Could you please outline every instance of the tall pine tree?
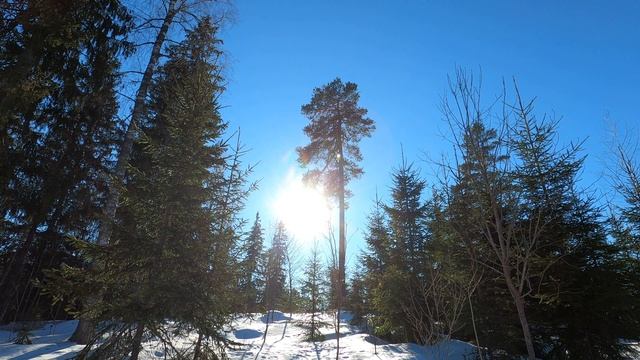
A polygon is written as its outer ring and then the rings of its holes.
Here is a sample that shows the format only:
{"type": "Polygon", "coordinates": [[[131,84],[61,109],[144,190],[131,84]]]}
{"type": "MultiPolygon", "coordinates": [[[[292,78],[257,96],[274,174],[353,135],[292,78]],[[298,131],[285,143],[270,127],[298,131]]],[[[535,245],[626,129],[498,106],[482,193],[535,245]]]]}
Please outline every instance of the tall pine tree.
{"type": "MultiPolygon", "coordinates": [[[[311,121],[304,129],[305,134],[310,138],[310,143],[297,149],[299,162],[304,166],[312,164],[317,164],[319,168],[308,171],[304,179],[322,183],[329,195],[338,199],[339,209],[338,280],[337,309],[339,319],[344,290],[345,278],[346,230],[345,218],[346,198],[349,194],[346,187],[350,180],[361,176],[364,170],[357,164],[363,159],[358,144],[363,137],[370,137],[375,128],[374,121],[367,117],[367,110],[359,105],[360,96],[356,84],[349,82],[343,83],[341,79],[337,78],[323,87],[314,89],[313,97],[309,103],[302,106],[302,113],[311,121]]],[[[336,359],[339,355],[339,334],[337,334],[338,348],[336,359]]]]}

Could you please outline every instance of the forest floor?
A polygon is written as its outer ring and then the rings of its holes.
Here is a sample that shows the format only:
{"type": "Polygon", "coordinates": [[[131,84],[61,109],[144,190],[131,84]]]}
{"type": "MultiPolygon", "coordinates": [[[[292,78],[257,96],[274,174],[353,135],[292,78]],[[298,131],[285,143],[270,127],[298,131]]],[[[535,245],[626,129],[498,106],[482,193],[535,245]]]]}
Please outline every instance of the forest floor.
{"type": "MultiPolygon", "coordinates": [[[[276,311],[270,321],[267,334],[265,338],[266,316],[259,314],[237,318],[228,334],[228,339],[243,344],[228,350],[227,354],[231,360],[286,359],[335,359],[336,340],[332,317],[326,314],[321,316],[320,320],[323,324],[319,331],[326,337],[323,341],[310,342],[304,340],[306,328],[305,324],[309,319],[310,314],[295,314],[291,316],[276,311]]],[[[348,325],[348,313],[341,321],[340,359],[443,359],[462,360],[474,351],[473,346],[463,342],[452,340],[439,346],[425,347],[412,344],[389,344],[375,337],[364,333],[354,326],[348,325]]],[[[0,328],[0,359],[14,359],[18,360],[35,359],[61,360],[70,359],[84,347],[68,341],[77,324],[77,321],[50,321],[34,324],[30,333],[31,345],[18,345],[13,343],[17,334],[8,327],[0,328]]],[[[163,347],[151,340],[145,343],[140,358],[145,360],[164,359],[163,347]]],[[[192,339],[183,342],[183,344],[192,343],[192,339]]]]}
{"type": "MultiPolygon", "coordinates": [[[[230,334],[230,339],[245,344],[241,348],[227,352],[229,356],[233,360],[275,359],[335,359],[336,351],[336,339],[332,316],[326,315],[321,316],[320,321],[325,325],[319,330],[324,336],[324,341],[305,341],[305,330],[309,321],[310,314],[284,314],[280,312],[275,312],[273,321],[270,322],[266,338],[263,336],[266,328],[266,317],[262,316],[252,319],[247,317],[238,320],[234,325],[235,330],[230,334]]],[[[365,359],[445,359],[465,360],[465,355],[474,354],[474,347],[467,343],[453,340],[437,346],[426,347],[413,344],[389,344],[377,338],[362,332],[357,328],[347,324],[350,318],[348,314],[342,318],[340,330],[340,359],[348,359],[352,360],[365,359]]]]}
{"type": "MultiPolygon", "coordinates": [[[[305,341],[306,324],[309,320],[309,314],[285,314],[276,311],[271,321],[265,338],[266,320],[265,315],[244,316],[237,319],[228,333],[228,339],[241,344],[226,352],[231,360],[325,359],[335,359],[336,349],[336,340],[332,317],[326,314],[321,316],[320,320],[323,324],[320,331],[324,336],[324,340],[315,342],[305,341]]],[[[357,328],[348,324],[348,314],[341,320],[340,354],[339,358],[352,360],[365,359],[414,359],[437,360],[441,359],[464,360],[473,358],[474,349],[473,345],[455,340],[448,341],[435,346],[420,346],[412,343],[390,344],[363,332],[357,328]]],[[[14,359],[18,360],[35,359],[70,359],[84,347],[67,340],[75,329],[77,321],[51,321],[37,324],[30,333],[31,345],[15,345],[13,341],[17,335],[7,327],[0,329],[0,359],[14,359]]],[[[140,358],[144,360],[164,359],[163,349],[154,341],[145,342],[140,358]]],[[[183,344],[193,343],[193,339],[183,341],[183,344]]]]}

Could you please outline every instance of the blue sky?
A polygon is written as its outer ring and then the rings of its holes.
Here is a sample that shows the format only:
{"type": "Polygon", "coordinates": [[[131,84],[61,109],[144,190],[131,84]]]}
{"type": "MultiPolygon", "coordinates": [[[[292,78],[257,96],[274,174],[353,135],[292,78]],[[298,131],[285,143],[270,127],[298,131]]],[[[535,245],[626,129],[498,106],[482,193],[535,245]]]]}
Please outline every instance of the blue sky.
{"type": "Polygon", "coordinates": [[[407,158],[421,168],[424,176],[430,182],[432,166],[422,160],[450,150],[442,136],[446,131],[438,107],[447,86],[447,77],[458,66],[482,73],[485,95],[495,95],[503,78],[516,77],[524,97],[537,97],[537,110],[561,116],[559,140],[563,143],[586,139],[585,148],[588,157],[581,183],[596,189],[607,187],[602,175],[608,153],[605,143],[612,121],[622,127],[631,127],[640,122],[640,9],[640,1],[471,1],[263,1],[235,0],[236,19],[222,34],[228,59],[226,73],[228,89],[222,100],[224,117],[233,128],[241,127],[242,140],[251,150],[246,159],[250,163],[260,162],[253,177],[260,180],[260,189],[252,194],[247,205],[246,217],[261,211],[269,237],[275,220],[270,205],[274,193],[290,171],[299,172],[294,149],[308,141],[301,130],[308,121],[300,114],[300,106],[309,101],[313,89],[338,77],[359,84],[362,106],[368,108],[370,117],[376,121],[377,129],[373,137],[362,142],[364,176],[350,185],[354,194],[347,214],[348,232],[348,266],[354,266],[357,253],[364,246],[362,238],[366,217],[377,191],[385,199],[388,193],[391,170],[400,163],[401,144],[407,158]]]}

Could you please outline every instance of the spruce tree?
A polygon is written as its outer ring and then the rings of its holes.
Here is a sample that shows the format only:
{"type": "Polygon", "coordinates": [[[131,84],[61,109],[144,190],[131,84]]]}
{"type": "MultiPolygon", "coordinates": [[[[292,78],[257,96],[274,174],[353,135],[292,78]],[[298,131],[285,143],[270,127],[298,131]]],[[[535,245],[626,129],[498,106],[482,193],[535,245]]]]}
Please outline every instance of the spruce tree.
{"type": "Polygon", "coordinates": [[[631,137],[631,144],[617,144],[615,151],[616,165],[614,168],[612,176],[616,193],[621,196],[623,200],[622,204],[614,207],[614,214],[612,214],[610,221],[617,243],[625,250],[626,254],[629,259],[634,259],[634,263],[640,262],[640,166],[634,154],[634,146],[630,146],[639,139],[631,137]]]}
{"type": "Polygon", "coordinates": [[[269,251],[268,249],[267,257],[264,306],[267,310],[272,312],[278,307],[284,305],[284,299],[286,292],[286,280],[287,278],[285,270],[286,258],[285,251],[285,244],[288,237],[284,223],[278,221],[275,231],[269,251]]]}
{"type": "Polygon", "coordinates": [[[45,317],[51,313],[51,298],[34,285],[35,281],[42,281],[44,272],[63,263],[82,265],[66,241],[66,237],[80,237],[89,240],[95,238],[94,230],[103,202],[103,192],[114,146],[119,139],[115,88],[120,80],[117,72],[120,57],[127,55],[129,48],[125,38],[130,28],[130,16],[119,1],[105,0],[84,0],[80,1],[46,1],[14,2],[13,17],[6,17],[0,36],[0,200],[2,247],[0,321],[45,317]]]}
{"type": "MultiPolygon", "coordinates": [[[[383,270],[388,273],[379,280],[375,291],[376,297],[373,301],[377,313],[386,319],[377,326],[380,332],[399,340],[416,340],[415,336],[404,311],[410,303],[422,302],[422,297],[413,291],[419,287],[419,281],[423,281],[425,277],[427,232],[426,223],[426,206],[422,199],[425,183],[420,177],[416,169],[403,158],[401,165],[392,175],[393,184],[391,190],[392,203],[383,207],[386,216],[389,220],[389,228],[388,241],[384,231],[380,229],[380,215],[374,212],[371,232],[374,236],[368,238],[374,251],[376,259],[369,255],[368,259],[372,267],[381,266],[384,259],[388,263],[383,270]]],[[[383,271],[381,267],[377,271],[383,271]]]]}
{"type": "Polygon", "coordinates": [[[304,277],[301,290],[306,302],[306,309],[310,316],[309,320],[305,325],[309,328],[305,339],[312,341],[324,339],[319,330],[321,324],[318,318],[322,299],[324,295],[324,284],[322,270],[322,265],[320,261],[318,245],[316,242],[312,248],[311,254],[305,266],[304,277]]]}
{"type": "Polygon", "coordinates": [[[499,346],[515,354],[524,351],[517,343],[512,330],[516,314],[530,359],[537,354],[562,358],[617,358],[624,353],[624,346],[612,339],[628,331],[634,320],[629,307],[621,304],[632,304],[633,294],[615,257],[616,249],[607,242],[598,211],[589,197],[576,186],[576,178],[583,161],[576,146],[560,147],[557,142],[556,123],[545,118],[535,118],[533,102],[523,103],[516,86],[514,102],[502,97],[504,108],[497,116],[501,121],[496,130],[487,126],[486,114],[492,111],[482,109],[477,96],[478,92],[464,75],[459,77],[453,92],[456,103],[467,110],[468,117],[457,118],[445,102],[445,113],[460,132],[454,136],[460,140],[456,178],[450,194],[449,215],[454,233],[467,247],[470,258],[495,274],[487,273],[476,293],[476,301],[470,303],[475,307],[481,333],[485,334],[482,345],[499,346]],[[499,312],[494,309],[504,308],[507,293],[516,307],[499,312]],[[619,315],[616,321],[603,321],[606,313],[619,315]],[[621,302],[614,301],[605,295],[616,292],[621,302]],[[502,324],[498,327],[489,325],[491,333],[487,333],[487,321],[502,324]],[[490,344],[498,333],[502,342],[490,344]]]}
{"type": "Polygon", "coordinates": [[[388,220],[386,213],[383,211],[384,206],[380,200],[376,197],[373,211],[369,214],[368,219],[367,228],[365,234],[365,240],[367,248],[363,255],[362,260],[367,275],[370,275],[372,282],[367,286],[371,288],[375,287],[375,279],[390,265],[391,251],[391,247],[388,220]]]}
{"type": "Polygon", "coordinates": [[[629,285],[629,273],[625,271],[616,246],[607,241],[605,230],[601,221],[602,215],[590,197],[577,187],[576,179],[583,164],[579,146],[560,147],[557,143],[557,122],[544,117],[536,118],[533,112],[533,102],[525,103],[516,92],[516,108],[517,120],[513,129],[512,144],[513,152],[521,161],[514,170],[513,180],[521,194],[519,217],[523,219],[536,217],[545,225],[540,230],[536,261],[531,264],[532,271],[542,275],[533,279],[538,288],[528,306],[533,309],[534,319],[547,326],[538,326],[539,336],[545,337],[543,343],[553,345],[549,351],[554,357],[576,359],[623,358],[630,348],[616,340],[636,331],[633,308],[637,306],[633,290],[629,285]],[[606,314],[615,314],[616,320],[608,319],[606,314]]]}
{"type": "Polygon", "coordinates": [[[232,238],[228,225],[219,225],[220,217],[228,209],[221,209],[216,198],[236,185],[224,176],[227,147],[221,137],[227,125],[220,117],[216,100],[222,88],[216,61],[219,55],[219,41],[215,36],[217,29],[206,18],[189,32],[184,41],[169,48],[169,59],[162,67],[153,84],[146,117],[135,145],[121,208],[111,244],[107,246],[84,244],[78,245],[102,266],[92,268],[88,274],[66,268],[61,277],[79,285],[75,292],[88,297],[98,289],[104,289],[102,298],[86,304],[83,314],[96,321],[107,321],[98,335],[109,334],[109,338],[88,355],[98,358],[137,358],[141,348],[141,341],[146,334],[170,345],[175,338],[197,332],[198,338],[193,350],[193,358],[204,359],[221,354],[225,343],[223,327],[229,320],[231,305],[227,264],[232,238]]]}
{"type": "Polygon", "coordinates": [[[362,315],[373,313],[373,302],[374,290],[378,287],[380,278],[389,265],[390,253],[390,243],[387,218],[383,209],[383,205],[377,196],[374,204],[374,208],[368,216],[367,228],[364,235],[364,239],[367,246],[360,259],[363,272],[362,276],[364,296],[366,305],[362,315]]]}
{"type": "Polygon", "coordinates": [[[264,237],[259,215],[257,212],[256,217],[249,234],[245,240],[243,246],[243,258],[241,263],[242,269],[240,289],[245,299],[246,312],[255,312],[260,299],[263,295],[264,289],[264,284],[260,274],[260,267],[263,260],[263,255],[264,251],[263,246],[264,237]]]}
{"type": "Polygon", "coordinates": [[[426,207],[422,199],[424,189],[426,185],[412,165],[403,158],[401,166],[392,175],[393,183],[391,191],[392,205],[383,207],[388,215],[392,241],[391,262],[400,269],[416,275],[423,271],[426,239],[425,218],[426,207]]]}
{"type": "Polygon", "coordinates": [[[368,295],[366,285],[366,279],[364,269],[359,266],[353,273],[350,279],[347,294],[347,305],[352,314],[351,324],[363,325],[366,316],[370,313],[370,305],[368,301],[368,295]]]}
{"type": "MultiPolygon", "coordinates": [[[[526,156],[521,173],[526,175],[536,171],[543,172],[525,178],[528,189],[534,188],[540,191],[527,191],[539,195],[530,203],[545,207],[547,224],[543,239],[549,254],[563,257],[547,270],[548,277],[542,281],[534,309],[541,324],[540,335],[548,346],[550,357],[568,359],[598,359],[602,358],[621,359],[634,353],[634,349],[618,339],[627,337],[638,332],[638,297],[637,274],[630,265],[633,261],[623,242],[612,242],[608,239],[601,211],[592,197],[578,189],[576,179],[582,167],[582,158],[577,156],[579,149],[571,147],[563,151],[556,150],[555,142],[557,123],[538,120],[533,127],[528,117],[529,106],[520,105],[521,121],[517,138],[519,144],[535,144],[531,146],[520,146],[518,151],[526,151],[532,155],[526,156]]],[[[619,235],[629,234],[620,228],[615,216],[610,220],[612,237],[617,240],[619,235]]]]}

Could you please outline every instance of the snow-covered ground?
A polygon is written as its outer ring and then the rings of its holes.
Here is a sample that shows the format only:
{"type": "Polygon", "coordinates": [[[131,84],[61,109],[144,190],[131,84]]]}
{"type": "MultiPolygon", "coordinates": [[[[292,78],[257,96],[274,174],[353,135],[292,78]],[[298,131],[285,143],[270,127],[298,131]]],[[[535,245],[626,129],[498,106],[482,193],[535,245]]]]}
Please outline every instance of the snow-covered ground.
{"type": "Polygon", "coordinates": [[[33,335],[29,338],[33,341],[31,345],[17,345],[13,343],[17,333],[12,331],[7,327],[0,330],[0,359],[14,359],[18,360],[35,359],[59,359],[59,360],[72,358],[74,354],[82,350],[83,346],[71,342],[65,341],[71,336],[78,322],[74,320],[72,321],[62,321],[46,322],[40,327],[30,332],[33,335]]]}
{"type": "MultiPolygon", "coordinates": [[[[312,342],[304,341],[304,329],[301,325],[304,320],[308,319],[309,314],[295,314],[291,317],[276,311],[263,344],[263,340],[266,324],[264,316],[243,317],[234,322],[233,327],[229,332],[228,338],[242,344],[228,351],[229,358],[236,360],[274,359],[328,359],[335,358],[336,342],[333,326],[322,327],[321,331],[325,336],[325,341],[312,342]]],[[[473,353],[473,348],[470,344],[453,340],[437,346],[425,347],[412,344],[386,344],[382,341],[359,331],[346,323],[347,318],[343,318],[341,325],[340,358],[345,359],[441,359],[464,360],[465,356],[473,353]],[[374,345],[377,340],[377,357],[374,353],[374,345]]],[[[31,331],[32,345],[17,345],[12,342],[16,334],[7,328],[0,330],[0,359],[71,359],[83,346],[66,341],[75,328],[77,321],[44,322],[40,328],[31,331]]],[[[163,358],[163,352],[152,343],[145,343],[141,358],[148,360],[163,358]]],[[[321,320],[331,325],[331,317],[326,315],[321,320]]]]}
{"type": "MultiPolygon", "coordinates": [[[[320,330],[325,336],[325,341],[312,342],[304,341],[304,329],[301,325],[308,318],[309,314],[295,314],[291,317],[276,311],[263,344],[263,339],[266,326],[266,318],[257,314],[252,317],[242,317],[235,321],[228,334],[229,339],[242,344],[228,351],[229,357],[234,360],[283,359],[334,359],[336,348],[335,332],[332,326],[325,326],[320,330]]],[[[413,344],[387,344],[348,325],[346,316],[341,324],[340,358],[353,360],[364,359],[414,359],[437,360],[443,359],[460,360],[471,359],[474,349],[470,344],[454,340],[435,346],[424,347],[413,344]],[[377,356],[373,351],[377,346],[377,356]]],[[[17,345],[13,343],[16,333],[7,327],[0,328],[0,359],[14,359],[18,360],[35,359],[71,359],[84,346],[66,341],[77,325],[76,321],[43,322],[31,332],[32,345],[17,345]]],[[[164,355],[160,347],[152,342],[144,343],[144,349],[140,357],[145,360],[163,359],[164,355]]],[[[320,320],[331,325],[331,317],[325,314],[320,320]]]]}
{"type": "MultiPolygon", "coordinates": [[[[287,314],[276,312],[274,321],[270,323],[267,335],[263,346],[263,337],[266,326],[264,316],[252,320],[247,318],[241,319],[234,324],[234,329],[229,338],[235,341],[245,344],[241,349],[229,351],[229,358],[238,360],[264,359],[334,359],[336,350],[335,330],[332,325],[324,327],[320,330],[325,336],[325,340],[316,342],[304,341],[304,329],[300,323],[308,320],[309,314],[295,314],[291,317],[287,314]]],[[[458,341],[451,341],[436,347],[424,347],[413,344],[386,344],[382,341],[372,336],[362,333],[355,328],[347,324],[348,317],[344,317],[341,323],[340,352],[340,358],[353,360],[374,358],[383,359],[465,359],[465,355],[472,354],[474,350],[472,346],[466,343],[458,341]],[[374,352],[377,346],[377,357],[374,352]]],[[[324,315],[320,320],[327,324],[332,324],[332,317],[324,315]]]]}

